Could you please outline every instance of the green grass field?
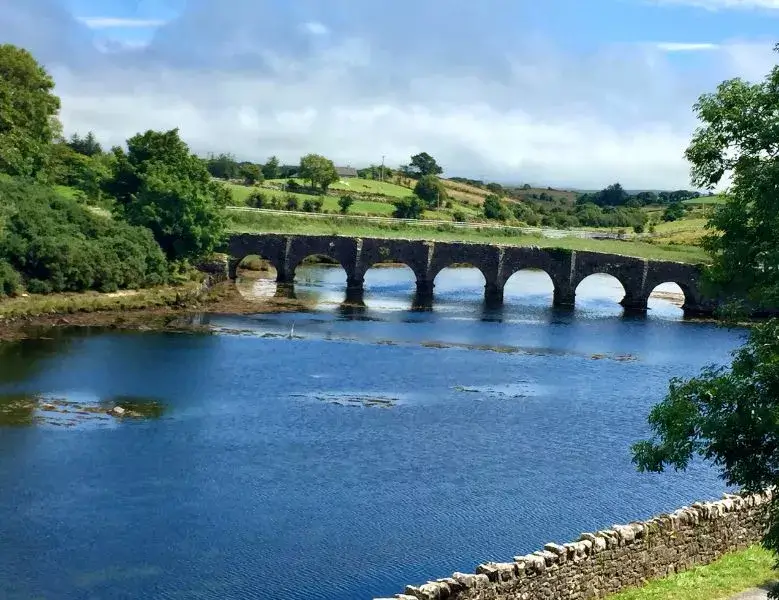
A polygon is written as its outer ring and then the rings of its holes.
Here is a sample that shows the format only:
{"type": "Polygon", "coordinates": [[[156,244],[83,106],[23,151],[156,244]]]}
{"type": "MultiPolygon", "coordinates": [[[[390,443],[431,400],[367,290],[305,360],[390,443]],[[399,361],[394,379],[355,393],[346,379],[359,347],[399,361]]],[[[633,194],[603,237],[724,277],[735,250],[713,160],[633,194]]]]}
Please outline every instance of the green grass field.
{"type": "MultiPolygon", "coordinates": [[[[382,195],[394,198],[404,198],[412,193],[411,189],[388,182],[384,182],[372,180],[355,178],[347,178],[331,185],[329,189],[366,195],[382,195]]],[[[289,180],[283,179],[277,180],[268,180],[266,184],[282,185],[289,180]]],[[[309,185],[304,179],[295,179],[296,182],[302,185],[309,185]]]]}
{"type": "MultiPolygon", "coordinates": [[[[391,216],[395,207],[391,203],[371,200],[356,199],[348,211],[353,214],[383,216],[391,216]]],[[[289,193],[269,188],[259,187],[255,188],[233,184],[226,184],[233,194],[234,206],[246,206],[246,200],[252,192],[259,191],[270,197],[285,198],[289,193]]],[[[340,209],[338,203],[338,198],[331,196],[314,196],[306,194],[295,193],[291,194],[297,198],[301,207],[304,201],[319,198],[323,199],[323,212],[338,213],[340,209]]]]}
{"type": "Polygon", "coordinates": [[[395,223],[375,223],[357,218],[352,219],[320,218],[305,219],[293,216],[255,213],[233,212],[229,214],[231,230],[237,232],[265,232],[395,238],[492,243],[520,246],[552,247],[619,254],[651,259],[676,261],[690,263],[701,263],[706,261],[706,256],[700,248],[692,246],[652,244],[643,242],[611,240],[590,240],[574,238],[551,239],[538,236],[519,235],[513,230],[492,228],[476,229],[460,229],[450,225],[442,226],[395,223]]]}
{"type": "Polygon", "coordinates": [[[714,196],[708,197],[708,196],[695,199],[691,199],[683,201],[682,204],[693,205],[716,205],[725,203],[725,198],[719,194],[714,196]]]}
{"type": "Polygon", "coordinates": [[[614,595],[608,596],[605,600],[726,600],[738,593],[751,588],[761,586],[777,579],[777,573],[772,568],[775,559],[769,552],[756,546],[747,550],[730,554],[709,565],[699,567],[662,579],[651,582],[644,587],[625,591],[614,595]]]}

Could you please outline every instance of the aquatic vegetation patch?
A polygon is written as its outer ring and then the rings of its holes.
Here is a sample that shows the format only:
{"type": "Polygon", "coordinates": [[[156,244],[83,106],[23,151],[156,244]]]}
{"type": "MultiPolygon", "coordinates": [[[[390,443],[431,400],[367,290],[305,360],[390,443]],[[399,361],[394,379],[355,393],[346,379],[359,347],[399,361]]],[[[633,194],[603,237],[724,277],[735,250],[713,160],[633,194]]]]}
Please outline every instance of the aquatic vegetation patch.
{"type": "Polygon", "coordinates": [[[488,386],[468,386],[460,385],[454,386],[454,390],[461,393],[477,394],[485,398],[498,399],[513,399],[526,398],[532,396],[536,396],[546,391],[546,387],[530,382],[518,382],[518,383],[488,386]]]}
{"type": "Polygon", "coordinates": [[[340,406],[353,407],[378,408],[391,408],[396,406],[399,401],[398,398],[386,396],[337,393],[317,393],[313,394],[292,394],[292,397],[304,398],[317,401],[340,406]]]}
{"type": "Polygon", "coordinates": [[[159,418],[164,413],[165,409],[162,403],[144,398],[121,396],[102,400],[97,404],[75,401],[64,398],[35,394],[15,394],[0,397],[0,426],[17,426],[46,425],[58,427],[73,427],[90,422],[109,422],[126,419],[136,419],[159,418]]]}
{"type": "Polygon", "coordinates": [[[589,357],[593,360],[613,360],[619,362],[633,362],[639,359],[633,355],[629,354],[614,355],[606,354],[599,354],[594,354],[589,357]]]}

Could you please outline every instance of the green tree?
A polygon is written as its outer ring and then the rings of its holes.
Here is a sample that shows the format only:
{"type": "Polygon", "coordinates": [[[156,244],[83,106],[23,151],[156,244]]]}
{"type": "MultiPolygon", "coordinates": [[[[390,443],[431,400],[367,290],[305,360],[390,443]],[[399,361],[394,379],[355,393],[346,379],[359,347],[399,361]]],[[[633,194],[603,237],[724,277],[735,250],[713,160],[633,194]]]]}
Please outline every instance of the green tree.
{"type": "Polygon", "coordinates": [[[83,192],[87,199],[94,202],[102,198],[102,187],[111,175],[112,155],[100,154],[87,155],[74,150],[69,142],[58,142],[51,145],[48,163],[48,181],[52,183],[72,187],[83,192]]]}
{"type": "Polygon", "coordinates": [[[423,201],[428,208],[436,208],[447,199],[446,189],[440,179],[433,175],[424,175],[418,181],[414,189],[414,194],[423,201]]]}
{"type": "Polygon", "coordinates": [[[419,198],[413,195],[403,198],[394,200],[393,203],[395,209],[392,215],[396,218],[409,219],[420,219],[425,209],[425,203],[419,198]]]}
{"type": "Polygon", "coordinates": [[[281,177],[281,173],[279,159],[275,156],[271,156],[262,168],[263,176],[267,180],[277,179],[281,177]]]}
{"type": "Polygon", "coordinates": [[[341,196],[338,201],[338,203],[341,214],[347,214],[349,209],[354,202],[354,198],[350,194],[346,194],[341,196]]]}
{"type": "Polygon", "coordinates": [[[500,197],[494,194],[490,194],[485,198],[483,206],[483,211],[485,218],[504,221],[511,217],[511,213],[501,200],[500,197]]]}
{"type": "MultiPolygon", "coordinates": [[[[694,107],[701,122],[685,154],[692,165],[692,179],[695,186],[712,188],[729,172],[732,180],[726,203],[710,220],[711,233],[704,241],[714,263],[706,273],[710,285],[731,299],[744,295],[754,306],[775,306],[779,295],[779,198],[775,192],[779,183],[779,130],[775,108],[779,105],[779,65],[761,83],[749,84],[737,78],[723,82],[715,93],[702,95],[694,107]]],[[[752,491],[779,485],[779,335],[779,320],[774,319],[751,328],[747,343],[736,353],[730,368],[705,368],[699,376],[686,381],[672,380],[667,397],[651,411],[649,421],[654,436],[633,446],[633,459],[640,470],[659,472],[668,467],[684,470],[694,457],[702,457],[716,464],[727,483],[752,491]]],[[[779,555],[779,499],[775,499],[769,512],[769,527],[763,544],[779,555]]]]}
{"type": "Polygon", "coordinates": [[[262,182],[264,178],[261,167],[259,165],[251,163],[242,163],[239,168],[239,175],[243,178],[246,185],[254,185],[262,182]]]}
{"type": "Polygon", "coordinates": [[[66,143],[69,148],[80,154],[88,157],[92,157],[103,153],[102,147],[91,130],[86,136],[82,137],[76,133],[71,136],[66,143]]]}
{"type": "Polygon", "coordinates": [[[744,297],[754,305],[779,306],[779,246],[777,235],[779,228],[779,127],[775,110],[779,103],[779,64],[759,83],[751,84],[737,78],[723,82],[715,93],[703,95],[694,107],[703,124],[696,132],[685,154],[693,166],[692,175],[694,185],[712,190],[728,172],[731,176],[731,186],[724,196],[727,202],[710,216],[709,233],[702,242],[714,261],[708,272],[708,282],[728,297],[744,297]]]}
{"type": "Polygon", "coordinates": [[[681,219],[685,216],[685,210],[684,205],[680,202],[673,202],[666,207],[663,213],[662,219],[666,222],[672,222],[681,219]]]}
{"type": "Polygon", "coordinates": [[[28,51],[9,44],[2,44],[0,48],[0,172],[16,176],[35,176],[45,170],[50,153],[49,148],[52,141],[59,133],[61,127],[57,117],[61,100],[53,93],[54,81],[28,51]]]}
{"type": "Polygon", "coordinates": [[[506,191],[501,184],[495,183],[489,183],[486,185],[486,189],[496,195],[501,197],[505,196],[506,191]]]}
{"type": "Polygon", "coordinates": [[[186,143],[181,140],[177,128],[166,132],[146,131],[127,140],[128,152],[115,148],[116,163],[112,178],[106,183],[106,189],[117,201],[117,212],[132,224],[149,227],[168,258],[176,260],[192,260],[211,253],[221,241],[225,230],[224,208],[230,199],[230,192],[221,184],[212,180],[202,161],[191,153],[186,143]]]}
{"type": "Polygon", "coordinates": [[[319,187],[325,192],[331,184],[335,183],[340,179],[332,161],[323,156],[315,154],[309,154],[301,158],[300,164],[299,177],[309,181],[312,188],[319,187]]]}
{"type": "Polygon", "coordinates": [[[206,162],[206,166],[208,171],[213,177],[226,180],[238,178],[240,172],[239,165],[231,154],[222,153],[215,157],[209,158],[206,162]]]}
{"type": "Polygon", "coordinates": [[[423,152],[411,157],[410,172],[417,177],[432,176],[436,176],[443,173],[443,169],[439,166],[434,158],[426,152],[423,152]]]}

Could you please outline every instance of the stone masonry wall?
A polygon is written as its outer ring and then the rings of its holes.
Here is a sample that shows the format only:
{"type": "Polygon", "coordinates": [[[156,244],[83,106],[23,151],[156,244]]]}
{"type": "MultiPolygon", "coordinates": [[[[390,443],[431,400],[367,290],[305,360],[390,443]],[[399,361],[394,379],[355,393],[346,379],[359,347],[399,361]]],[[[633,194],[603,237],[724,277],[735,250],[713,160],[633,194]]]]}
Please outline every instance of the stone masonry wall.
{"type": "Polygon", "coordinates": [[[648,520],[581,535],[578,541],[561,545],[552,543],[529,555],[515,557],[513,562],[481,564],[474,574],[455,573],[452,577],[416,586],[408,586],[403,594],[396,595],[393,600],[577,600],[601,598],[626,588],[640,586],[650,580],[711,562],[728,552],[745,548],[759,541],[765,529],[765,510],[771,499],[770,491],[761,494],[738,496],[725,494],[723,501],[696,504],[648,520]]]}

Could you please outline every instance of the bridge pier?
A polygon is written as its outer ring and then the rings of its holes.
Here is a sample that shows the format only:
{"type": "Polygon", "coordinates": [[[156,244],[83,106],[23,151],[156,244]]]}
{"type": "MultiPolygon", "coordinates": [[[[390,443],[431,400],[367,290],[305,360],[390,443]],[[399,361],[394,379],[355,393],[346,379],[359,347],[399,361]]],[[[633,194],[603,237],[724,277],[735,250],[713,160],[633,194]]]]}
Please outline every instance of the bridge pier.
{"type": "Polygon", "coordinates": [[[576,294],[574,289],[567,287],[555,286],[553,294],[553,306],[558,307],[574,307],[576,294]]]}
{"type": "Polygon", "coordinates": [[[418,279],[416,283],[416,295],[420,298],[429,298],[432,300],[434,292],[434,282],[431,280],[422,280],[418,279]]]}
{"type": "Polygon", "coordinates": [[[295,299],[297,298],[294,287],[294,284],[288,283],[277,283],[276,290],[274,294],[274,298],[285,299],[295,299]]]}
{"type": "Polygon", "coordinates": [[[234,282],[237,278],[237,269],[242,259],[229,258],[228,263],[228,279],[234,282]]]}
{"type": "Polygon", "coordinates": [[[346,297],[345,302],[352,305],[364,305],[364,282],[363,278],[347,277],[346,297]]]}
{"type": "Polygon", "coordinates": [[[432,309],[434,289],[434,282],[430,280],[417,279],[416,286],[416,290],[413,301],[413,308],[418,309],[432,309]]]}
{"type": "Polygon", "coordinates": [[[642,295],[632,294],[628,291],[620,302],[620,303],[626,311],[637,312],[647,312],[648,308],[648,298],[642,295]]]}
{"type": "Polygon", "coordinates": [[[488,282],[485,286],[485,304],[489,306],[498,306],[502,304],[504,299],[504,286],[494,282],[488,282]]]}

